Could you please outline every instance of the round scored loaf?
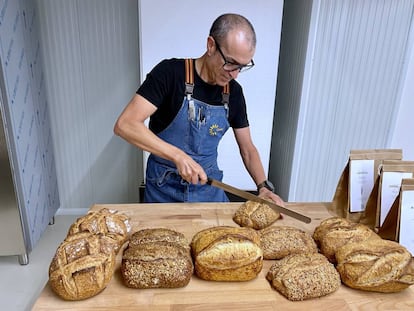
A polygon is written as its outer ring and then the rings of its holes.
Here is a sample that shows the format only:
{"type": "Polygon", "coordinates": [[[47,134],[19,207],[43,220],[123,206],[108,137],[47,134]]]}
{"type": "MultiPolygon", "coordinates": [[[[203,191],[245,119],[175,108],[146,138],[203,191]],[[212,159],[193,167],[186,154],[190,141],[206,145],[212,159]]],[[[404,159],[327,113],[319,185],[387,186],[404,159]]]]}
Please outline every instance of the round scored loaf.
{"type": "Polygon", "coordinates": [[[65,240],[59,245],[49,267],[49,283],[52,289],[57,295],[66,300],[82,300],[93,296],[101,292],[107,285],[111,279],[114,272],[117,242],[113,239],[102,234],[93,234],[89,232],[81,232],[67,236],[65,240]]]}
{"type": "Polygon", "coordinates": [[[242,204],[235,212],[233,216],[233,221],[239,225],[243,227],[247,227],[252,228],[257,230],[265,228],[272,224],[281,217],[280,213],[275,211],[267,205],[262,203],[251,201],[249,200],[242,204]]]}
{"type": "Polygon", "coordinates": [[[325,234],[327,230],[328,231],[333,228],[341,226],[348,226],[351,222],[345,218],[335,216],[333,217],[327,218],[321,221],[321,222],[315,229],[313,235],[313,237],[318,246],[320,246],[320,242],[325,234]]]}
{"type": "Polygon", "coordinates": [[[118,245],[117,252],[121,248],[124,243],[128,240],[131,227],[129,221],[130,221],[128,216],[122,213],[118,213],[117,211],[106,209],[108,208],[101,208],[103,209],[88,212],[87,214],[83,216],[78,218],[69,228],[68,235],[72,235],[79,232],[88,232],[96,234],[104,234],[110,236],[118,241],[118,245]]]}
{"type": "Polygon", "coordinates": [[[341,282],[340,277],[333,264],[328,261],[326,257],[318,253],[308,253],[306,254],[293,254],[276,261],[269,270],[266,276],[272,287],[274,288],[288,299],[292,301],[299,301],[324,296],[333,292],[339,288],[341,282]]]}
{"type": "Polygon", "coordinates": [[[123,253],[121,267],[121,272],[123,279],[125,285],[132,288],[176,288],[186,286],[189,282],[193,273],[194,269],[190,251],[189,243],[183,234],[174,230],[166,228],[150,228],[139,230],[131,235],[128,246],[123,253]]]}
{"type": "Polygon", "coordinates": [[[280,259],[290,254],[309,253],[317,253],[318,251],[317,245],[310,234],[298,228],[287,226],[272,226],[258,231],[260,236],[262,250],[264,259],[270,260],[275,259],[280,259]]]}
{"type": "Polygon", "coordinates": [[[337,217],[333,217],[322,221],[320,225],[316,227],[313,236],[320,249],[320,252],[327,257],[330,262],[336,263],[335,251],[347,243],[356,242],[361,242],[372,239],[380,239],[382,238],[371,229],[365,225],[357,223],[354,223],[343,218],[337,217]]]}
{"type": "Polygon", "coordinates": [[[382,292],[398,292],[405,289],[414,283],[414,265],[411,253],[404,247],[397,242],[381,239],[373,239],[357,243],[349,243],[343,246],[336,251],[337,267],[343,283],[352,288],[369,291],[382,292]]]}
{"type": "Polygon", "coordinates": [[[247,281],[253,279],[260,273],[263,263],[263,252],[260,246],[260,238],[258,234],[254,229],[243,227],[217,226],[200,231],[194,235],[191,244],[191,249],[194,261],[196,275],[202,279],[213,281],[247,281]]]}

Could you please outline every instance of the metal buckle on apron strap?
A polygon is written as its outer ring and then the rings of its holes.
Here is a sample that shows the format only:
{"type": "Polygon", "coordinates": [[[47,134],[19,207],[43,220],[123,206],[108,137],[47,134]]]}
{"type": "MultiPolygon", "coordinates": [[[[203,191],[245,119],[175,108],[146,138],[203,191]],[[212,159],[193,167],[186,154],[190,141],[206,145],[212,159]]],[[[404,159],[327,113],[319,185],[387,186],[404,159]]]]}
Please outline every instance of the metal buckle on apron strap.
{"type": "MultiPolygon", "coordinates": [[[[194,88],[194,64],[193,59],[185,59],[185,94],[189,102],[189,109],[190,119],[194,121],[195,117],[194,103],[192,100],[192,96],[194,88]]],[[[222,103],[226,111],[226,117],[228,120],[229,112],[229,105],[230,87],[228,83],[223,87],[222,98],[222,103]]]]}
{"type": "Polygon", "coordinates": [[[230,92],[230,88],[229,84],[226,84],[223,88],[222,98],[222,102],[226,111],[226,117],[228,120],[229,112],[229,105],[228,107],[230,92]]]}
{"type": "Polygon", "coordinates": [[[185,94],[189,103],[188,112],[189,110],[189,119],[193,121],[194,119],[195,121],[195,110],[194,101],[192,100],[192,96],[194,88],[194,75],[193,60],[191,59],[185,59],[185,94]]]}

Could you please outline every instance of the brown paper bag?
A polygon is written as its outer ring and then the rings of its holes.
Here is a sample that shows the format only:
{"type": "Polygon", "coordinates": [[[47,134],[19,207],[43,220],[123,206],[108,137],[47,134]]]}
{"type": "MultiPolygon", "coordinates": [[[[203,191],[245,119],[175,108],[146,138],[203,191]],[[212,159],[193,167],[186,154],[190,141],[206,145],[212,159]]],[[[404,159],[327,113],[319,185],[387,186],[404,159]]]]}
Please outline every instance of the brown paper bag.
{"type": "Polygon", "coordinates": [[[339,180],[329,212],[334,215],[346,218],[358,223],[365,209],[366,203],[371,195],[379,176],[378,169],[384,160],[389,159],[398,160],[402,159],[402,149],[373,149],[369,150],[351,150],[349,158],[339,180]],[[359,180],[351,179],[354,177],[353,173],[350,173],[353,168],[358,166],[362,161],[364,166],[364,162],[368,162],[370,168],[368,171],[361,167],[361,174],[362,178],[359,180]],[[351,208],[355,198],[351,196],[351,192],[355,194],[355,188],[358,192],[358,185],[361,192],[359,195],[360,196],[359,209],[351,208]],[[364,195],[361,191],[364,190],[364,195]],[[359,185],[355,183],[361,183],[359,185]]]}
{"type": "Polygon", "coordinates": [[[414,255],[414,242],[413,238],[414,216],[414,179],[403,179],[401,189],[400,199],[401,201],[399,212],[398,225],[397,229],[398,233],[398,242],[409,250],[414,255]]]}
{"type": "MultiPolygon", "coordinates": [[[[394,208],[395,201],[400,191],[401,183],[402,179],[407,178],[414,178],[414,161],[384,160],[380,170],[379,182],[376,185],[377,189],[376,190],[377,194],[369,197],[365,211],[361,217],[360,222],[376,230],[383,226],[386,218],[389,213],[394,208]]],[[[390,217],[394,217],[396,215],[390,215],[390,217]]]]}
{"type": "Polygon", "coordinates": [[[414,245],[412,241],[412,235],[411,230],[405,230],[413,228],[414,214],[414,178],[409,179],[402,179],[400,191],[392,206],[390,211],[384,221],[383,225],[378,229],[378,233],[382,238],[399,242],[401,241],[406,248],[413,252],[414,245]],[[402,231],[400,231],[400,227],[402,227],[402,231]]]}

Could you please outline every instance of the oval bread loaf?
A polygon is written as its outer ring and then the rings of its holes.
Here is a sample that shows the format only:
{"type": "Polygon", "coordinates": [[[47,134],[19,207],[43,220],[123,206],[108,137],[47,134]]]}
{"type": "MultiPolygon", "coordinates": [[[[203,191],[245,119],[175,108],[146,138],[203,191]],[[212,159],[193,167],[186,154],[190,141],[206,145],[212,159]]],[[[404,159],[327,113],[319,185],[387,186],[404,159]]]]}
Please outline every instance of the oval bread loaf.
{"type": "Polygon", "coordinates": [[[188,284],[193,273],[193,263],[189,251],[177,244],[166,242],[157,242],[153,243],[144,243],[129,247],[124,251],[121,266],[121,271],[125,285],[134,288],[176,288],[185,286],[188,284]]]}
{"type": "Polygon", "coordinates": [[[313,236],[320,248],[320,252],[326,256],[331,263],[336,263],[335,251],[347,243],[356,242],[361,242],[372,239],[380,239],[382,238],[366,225],[351,222],[345,219],[342,219],[338,217],[334,217],[323,221],[315,230],[313,236]]]}
{"type": "Polygon", "coordinates": [[[149,228],[145,229],[142,229],[132,234],[128,245],[131,247],[141,244],[159,242],[166,242],[175,243],[190,251],[190,244],[183,234],[174,230],[166,228],[149,228]]]}
{"type": "Polygon", "coordinates": [[[151,228],[139,230],[131,235],[128,247],[123,252],[121,267],[121,272],[123,279],[125,285],[132,288],[176,288],[186,286],[190,280],[194,270],[190,249],[188,241],[183,234],[174,230],[165,228],[151,228]]]}
{"type": "Polygon", "coordinates": [[[260,247],[260,238],[258,234],[254,229],[241,227],[219,226],[217,227],[209,228],[196,233],[192,240],[191,245],[195,268],[196,275],[204,280],[219,281],[246,281],[255,278],[262,269],[263,261],[263,253],[260,247]]]}
{"type": "Polygon", "coordinates": [[[397,292],[407,288],[414,283],[414,265],[412,255],[407,249],[396,242],[380,239],[374,239],[356,243],[349,243],[340,248],[336,251],[337,267],[343,283],[352,288],[369,291],[382,292],[397,292]]]}
{"type": "Polygon", "coordinates": [[[114,271],[116,253],[117,241],[109,237],[102,234],[93,234],[89,232],[82,232],[67,236],[65,240],[60,244],[53,258],[49,267],[49,283],[53,291],[65,300],[79,300],[91,297],[102,291],[107,285],[111,279],[114,271]]]}
{"type": "Polygon", "coordinates": [[[280,213],[275,211],[267,205],[262,203],[251,201],[249,200],[242,204],[235,212],[233,216],[233,221],[239,225],[243,227],[248,227],[259,230],[268,227],[281,217],[280,213]]]}
{"type": "Polygon", "coordinates": [[[278,291],[288,299],[293,301],[297,301],[320,297],[331,293],[335,291],[339,288],[341,282],[340,277],[334,266],[328,261],[326,257],[318,253],[309,253],[307,254],[293,254],[285,257],[275,262],[271,267],[266,276],[272,287],[278,291]]]}
{"type": "Polygon", "coordinates": [[[310,234],[298,228],[287,226],[273,226],[257,231],[259,232],[264,259],[280,259],[290,254],[309,253],[317,253],[318,251],[317,245],[310,234]]]}

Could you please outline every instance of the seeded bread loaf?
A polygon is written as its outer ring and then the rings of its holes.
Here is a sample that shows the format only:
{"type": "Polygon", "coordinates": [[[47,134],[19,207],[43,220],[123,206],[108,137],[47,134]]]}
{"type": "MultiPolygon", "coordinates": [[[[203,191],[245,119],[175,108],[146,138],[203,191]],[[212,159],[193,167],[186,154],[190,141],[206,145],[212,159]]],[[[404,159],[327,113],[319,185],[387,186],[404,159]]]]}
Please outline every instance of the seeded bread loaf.
{"type": "Polygon", "coordinates": [[[337,267],[343,283],[352,288],[369,291],[382,292],[397,292],[405,289],[414,283],[414,265],[412,255],[407,249],[396,242],[380,239],[373,239],[357,243],[349,243],[340,248],[336,251],[337,267]]]}
{"type": "Polygon", "coordinates": [[[176,288],[186,286],[189,282],[193,273],[193,265],[191,257],[188,250],[174,243],[164,242],[155,242],[153,243],[147,243],[139,244],[133,247],[129,247],[124,251],[121,266],[121,271],[125,285],[132,288],[176,288]]]}
{"type": "Polygon", "coordinates": [[[150,228],[146,229],[142,229],[132,234],[130,238],[129,245],[131,247],[141,244],[159,242],[166,242],[175,243],[186,249],[190,252],[190,244],[183,234],[174,230],[166,228],[150,228]]]}
{"type": "Polygon", "coordinates": [[[262,269],[263,261],[263,253],[260,247],[260,238],[258,234],[254,229],[242,227],[219,226],[203,230],[195,234],[192,240],[191,245],[195,268],[196,275],[204,280],[219,281],[246,281],[255,278],[262,269]]]}
{"type": "Polygon", "coordinates": [[[107,285],[111,279],[114,272],[115,259],[116,255],[117,241],[109,237],[102,234],[93,234],[89,232],[82,232],[67,236],[65,240],[60,244],[53,258],[49,267],[49,283],[53,291],[62,298],[66,300],[82,300],[94,296],[103,290],[107,285]]]}
{"type": "Polygon", "coordinates": [[[131,235],[128,247],[124,250],[121,265],[121,272],[123,279],[125,285],[132,288],[176,288],[186,286],[189,282],[193,273],[194,269],[190,251],[189,243],[182,233],[166,228],[153,228],[139,230],[131,235]]]}
{"type": "Polygon", "coordinates": [[[294,301],[299,301],[324,296],[333,292],[339,288],[341,282],[340,277],[334,266],[328,261],[326,257],[318,253],[308,253],[306,254],[293,254],[276,261],[271,267],[266,276],[272,287],[278,291],[288,299],[294,301]]]}
{"type": "Polygon", "coordinates": [[[324,220],[315,230],[313,236],[320,249],[320,252],[326,256],[331,263],[336,263],[335,251],[347,243],[356,242],[360,242],[372,239],[381,239],[381,237],[368,227],[362,224],[350,222],[351,221],[337,217],[324,220]]]}
{"type": "Polygon", "coordinates": [[[262,203],[251,201],[247,201],[238,208],[233,216],[233,221],[239,225],[243,227],[248,227],[259,230],[268,227],[281,217],[279,213],[275,211],[267,205],[262,203]]]}
{"type": "Polygon", "coordinates": [[[280,259],[290,254],[309,253],[317,253],[318,251],[317,245],[310,234],[298,228],[287,226],[273,226],[257,231],[259,232],[264,259],[280,259]]]}

